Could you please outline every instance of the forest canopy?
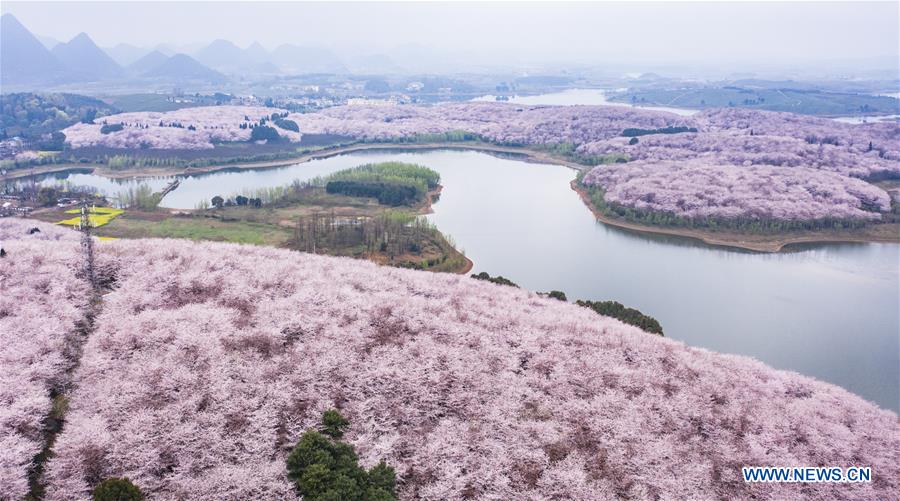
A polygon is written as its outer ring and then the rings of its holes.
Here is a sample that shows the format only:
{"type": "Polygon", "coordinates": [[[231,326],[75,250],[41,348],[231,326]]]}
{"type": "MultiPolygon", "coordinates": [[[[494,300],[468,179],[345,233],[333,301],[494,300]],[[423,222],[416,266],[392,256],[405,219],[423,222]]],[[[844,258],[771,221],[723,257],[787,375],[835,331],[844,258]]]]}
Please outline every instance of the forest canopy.
{"type": "Polygon", "coordinates": [[[26,140],[38,140],[42,135],[51,133],[80,122],[91,123],[98,118],[119,112],[115,108],[100,100],[75,94],[56,94],[13,93],[0,95],[0,120],[2,124],[0,139],[20,137],[26,140]]]}
{"type": "Polygon", "coordinates": [[[377,198],[380,203],[394,206],[409,205],[423,200],[427,193],[437,187],[441,177],[436,171],[420,165],[398,162],[383,162],[375,164],[367,164],[337,172],[326,178],[325,188],[328,193],[377,198]]]}

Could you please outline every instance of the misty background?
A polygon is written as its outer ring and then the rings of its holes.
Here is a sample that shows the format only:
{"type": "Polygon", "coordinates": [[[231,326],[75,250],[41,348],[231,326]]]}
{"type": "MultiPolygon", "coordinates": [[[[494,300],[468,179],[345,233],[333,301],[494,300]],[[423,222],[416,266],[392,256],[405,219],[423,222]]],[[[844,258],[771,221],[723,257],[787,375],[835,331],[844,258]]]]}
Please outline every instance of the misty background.
{"type": "Polygon", "coordinates": [[[193,53],[217,39],[227,40],[243,48],[257,42],[270,51],[285,43],[326,48],[352,64],[361,57],[389,58],[398,71],[443,73],[512,70],[525,73],[604,65],[617,71],[664,71],[671,75],[717,77],[736,72],[754,72],[771,77],[897,75],[900,56],[899,2],[799,2],[677,3],[673,2],[545,3],[413,3],[161,2],[2,2],[1,13],[14,15],[47,45],[68,41],[84,31],[101,47],[112,48],[121,45],[193,53]]]}

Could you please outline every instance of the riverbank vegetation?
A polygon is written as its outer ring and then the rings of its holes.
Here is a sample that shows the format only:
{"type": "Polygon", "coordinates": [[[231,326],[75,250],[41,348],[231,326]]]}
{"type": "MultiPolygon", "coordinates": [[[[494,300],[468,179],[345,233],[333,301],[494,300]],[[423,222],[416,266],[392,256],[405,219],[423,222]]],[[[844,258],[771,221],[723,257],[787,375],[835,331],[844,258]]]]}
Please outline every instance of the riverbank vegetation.
{"type": "Polygon", "coordinates": [[[591,309],[601,315],[612,317],[627,324],[635,326],[646,332],[654,334],[663,335],[662,327],[656,319],[636,309],[627,307],[616,301],[596,301],[578,300],[575,304],[591,309]]]}
{"type": "Polygon", "coordinates": [[[509,286],[517,288],[519,287],[517,284],[506,278],[500,275],[493,277],[486,272],[482,272],[475,274],[470,275],[473,279],[481,280],[500,285],[509,286]]]}
{"type": "Polygon", "coordinates": [[[464,255],[455,250],[453,242],[439,232],[437,228],[423,217],[404,211],[387,211],[371,216],[336,216],[334,212],[326,213],[315,213],[297,218],[292,239],[288,246],[306,252],[368,259],[383,264],[400,267],[432,271],[455,271],[468,269],[469,264],[464,255]]]}
{"type": "Polygon", "coordinates": [[[157,208],[161,201],[163,196],[162,192],[154,192],[149,185],[142,183],[143,184],[133,185],[117,193],[116,200],[119,207],[137,209],[147,211],[151,211],[157,208]]]}
{"type": "MultiPolygon", "coordinates": [[[[591,309],[599,314],[617,319],[627,324],[635,326],[646,332],[663,336],[662,327],[656,319],[636,309],[627,307],[615,301],[603,301],[577,300],[575,304],[591,309]]],[[[519,288],[517,284],[500,275],[493,277],[485,271],[470,276],[475,279],[489,282],[495,284],[519,288]]],[[[554,290],[547,293],[538,293],[541,295],[564,302],[568,302],[565,292],[554,290]]]]}
{"type": "MultiPolygon", "coordinates": [[[[216,196],[202,207],[192,211],[157,210],[162,193],[152,191],[147,185],[137,185],[119,193],[117,202],[129,209],[99,223],[94,234],[106,238],[180,238],[221,241],[281,247],[312,253],[365,259],[386,265],[440,272],[466,272],[472,265],[449,238],[419,214],[426,213],[440,189],[438,173],[424,167],[390,162],[381,166],[362,166],[361,170],[350,169],[338,173],[338,179],[370,179],[369,174],[376,173],[377,182],[412,182],[423,194],[408,200],[409,205],[395,206],[388,200],[381,204],[377,198],[330,193],[325,188],[330,177],[284,186],[252,191],[249,195],[216,196]]],[[[73,219],[63,213],[63,209],[53,208],[36,212],[34,217],[53,223],[66,216],[66,223],[80,223],[80,216],[73,219]]]]}

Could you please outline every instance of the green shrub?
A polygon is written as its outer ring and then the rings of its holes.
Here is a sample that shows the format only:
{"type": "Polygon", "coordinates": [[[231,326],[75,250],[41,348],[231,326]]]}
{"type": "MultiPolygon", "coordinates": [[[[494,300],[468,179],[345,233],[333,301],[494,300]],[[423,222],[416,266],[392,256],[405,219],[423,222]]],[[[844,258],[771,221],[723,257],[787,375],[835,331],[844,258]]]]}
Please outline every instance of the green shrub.
{"type": "Polygon", "coordinates": [[[278,118],[274,120],[275,125],[283,129],[296,132],[300,130],[298,125],[295,121],[283,119],[278,118]]]}
{"type": "Polygon", "coordinates": [[[675,127],[669,126],[669,127],[654,129],[628,128],[624,129],[621,136],[628,137],[635,137],[644,135],[661,134],[674,134],[690,132],[693,133],[699,132],[697,128],[681,126],[675,127]]]}
{"type": "Polygon", "coordinates": [[[127,478],[122,478],[112,477],[101,482],[93,491],[93,501],[141,501],[145,498],[143,492],[127,478]]]}
{"type": "Polygon", "coordinates": [[[251,132],[250,142],[255,142],[264,140],[268,142],[275,142],[280,140],[281,138],[276,129],[272,127],[259,125],[253,128],[251,132]]]}
{"type": "Polygon", "coordinates": [[[349,425],[349,421],[344,418],[337,410],[330,410],[323,413],[322,420],[322,432],[335,439],[340,439],[343,435],[344,429],[349,425]]]}
{"type": "Polygon", "coordinates": [[[100,132],[103,134],[109,134],[113,132],[121,131],[125,127],[120,123],[118,124],[106,124],[101,127],[100,132]]]}
{"type": "Polygon", "coordinates": [[[510,286],[518,288],[519,286],[510,280],[506,278],[499,275],[495,277],[491,277],[488,273],[484,272],[479,273],[470,275],[471,277],[479,280],[483,280],[491,282],[496,284],[510,286]]]}
{"type": "Polygon", "coordinates": [[[591,301],[577,300],[576,305],[587,307],[602,315],[615,318],[627,324],[633,325],[649,333],[663,335],[663,331],[661,326],[657,320],[650,316],[644,314],[636,309],[626,307],[620,303],[615,301],[591,301]]]}
{"type": "Polygon", "coordinates": [[[369,501],[396,501],[396,476],[393,468],[381,462],[368,471],[359,466],[357,456],[353,447],[338,440],[349,423],[337,410],[330,410],[323,414],[321,426],[326,434],[311,430],[305,432],[287,459],[288,475],[305,501],[337,501],[346,500],[369,501]]]}
{"type": "Polygon", "coordinates": [[[567,297],[565,293],[561,291],[555,290],[548,292],[547,296],[551,298],[559,300],[565,302],[567,301],[567,297]]]}

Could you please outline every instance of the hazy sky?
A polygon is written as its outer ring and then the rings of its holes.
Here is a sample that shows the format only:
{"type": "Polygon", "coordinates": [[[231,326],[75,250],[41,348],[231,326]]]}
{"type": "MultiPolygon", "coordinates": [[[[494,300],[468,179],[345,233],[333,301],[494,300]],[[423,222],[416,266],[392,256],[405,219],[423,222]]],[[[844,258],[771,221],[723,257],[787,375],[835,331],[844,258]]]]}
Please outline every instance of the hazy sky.
{"type": "Polygon", "coordinates": [[[178,45],[204,43],[223,37],[243,46],[257,40],[270,49],[284,42],[342,48],[360,47],[371,53],[407,44],[440,49],[517,57],[521,59],[598,62],[678,63],[705,62],[798,64],[835,59],[897,58],[900,45],[898,2],[714,3],[634,2],[626,3],[284,3],[204,2],[191,3],[133,2],[1,2],[2,13],[12,13],[34,33],[66,41],[84,30],[102,47],[124,42],[148,47],[163,42],[178,45]]]}

